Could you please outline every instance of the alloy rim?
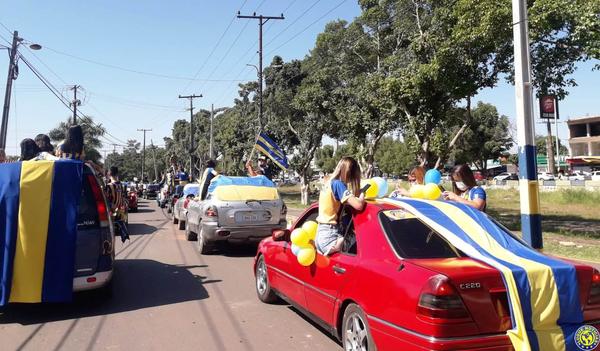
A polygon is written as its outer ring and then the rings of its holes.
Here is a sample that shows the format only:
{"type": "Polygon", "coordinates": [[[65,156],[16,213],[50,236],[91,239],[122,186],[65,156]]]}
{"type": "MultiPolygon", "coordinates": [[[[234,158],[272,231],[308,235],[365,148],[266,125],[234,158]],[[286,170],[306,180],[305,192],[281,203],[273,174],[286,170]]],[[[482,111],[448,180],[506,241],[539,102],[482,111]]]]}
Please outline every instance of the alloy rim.
{"type": "Polygon", "coordinates": [[[258,265],[257,270],[257,277],[256,281],[258,293],[262,295],[265,293],[267,286],[267,280],[266,269],[265,265],[264,260],[261,260],[258,265]]]}
{"type": "Polygon", "coordinates": [[[349,317],[346,327],[345,334],[345,347],[346,351],[364,351],[368,350],[368,340],[366,326],[361,317],[356,313],[352,313],[349,317]]]}

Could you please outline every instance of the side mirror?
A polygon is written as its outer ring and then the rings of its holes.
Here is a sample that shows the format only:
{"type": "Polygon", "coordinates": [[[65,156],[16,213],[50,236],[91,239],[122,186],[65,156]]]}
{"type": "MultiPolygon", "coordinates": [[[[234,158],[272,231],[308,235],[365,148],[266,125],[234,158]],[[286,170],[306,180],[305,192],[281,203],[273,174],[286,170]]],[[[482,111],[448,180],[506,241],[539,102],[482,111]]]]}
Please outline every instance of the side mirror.
{"type": "Polygon", "coordinates": [[[287,241],[290,237],[291,233],[289,229],[273,229],[272,232],[272,240],[275,241],[287,241]]]}

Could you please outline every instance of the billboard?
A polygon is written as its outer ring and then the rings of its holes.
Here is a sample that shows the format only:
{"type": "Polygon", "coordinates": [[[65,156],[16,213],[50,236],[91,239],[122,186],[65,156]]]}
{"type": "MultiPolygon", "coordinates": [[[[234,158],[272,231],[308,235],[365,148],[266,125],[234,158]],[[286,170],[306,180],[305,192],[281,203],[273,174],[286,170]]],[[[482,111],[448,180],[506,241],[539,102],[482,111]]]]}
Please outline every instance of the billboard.
{"type": "Polygon", "coordinates": [[[558,101],[555,95],[545,95],[540,97],[539,101],[540,103],[540,118],[545,119],[554,119],[554,118],[558,119],[559,117],[558,105],[558,101]]]}

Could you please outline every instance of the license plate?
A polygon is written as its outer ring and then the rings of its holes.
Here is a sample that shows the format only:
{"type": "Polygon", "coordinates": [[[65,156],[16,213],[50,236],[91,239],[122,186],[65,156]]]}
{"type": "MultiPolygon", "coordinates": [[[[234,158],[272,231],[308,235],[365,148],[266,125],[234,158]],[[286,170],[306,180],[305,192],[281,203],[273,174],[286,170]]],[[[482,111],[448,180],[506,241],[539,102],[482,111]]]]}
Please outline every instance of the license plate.
{"type": "Polygon", "coordinates": [[[265,216],[264,212],[237,212],[235,218],[236,216],[236,222],[252,222],[263,221],[265,216]]]}

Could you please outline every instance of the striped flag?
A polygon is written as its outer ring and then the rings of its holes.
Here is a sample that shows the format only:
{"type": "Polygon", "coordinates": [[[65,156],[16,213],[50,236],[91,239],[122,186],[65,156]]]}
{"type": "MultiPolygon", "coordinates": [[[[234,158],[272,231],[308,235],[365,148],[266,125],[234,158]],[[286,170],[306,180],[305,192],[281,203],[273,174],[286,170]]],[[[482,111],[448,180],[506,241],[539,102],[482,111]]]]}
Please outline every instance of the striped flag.
{"type": "Polygon", "coordinates": [[[77,228],[77,211],[82,189],[83,162],[71,160],[58,160],[56,161],[27,161],[0,165],[0,307],[10,302],[34,303],[43,302],[65,302],[71,300],[72,294],[77,228]]]}
{"type": "Polygon", "coordinates": [[[258,137],[255,144],[255,148],[264,154],[268,157],[278,166],[284,170],[288,170],[289,166],[287,157],[284,151],[265,133],[261,132],[258,137]]]}
{"type": "Polygon", "coordinates": [[[568,351],[578,350],[574,337],[577,329],[582,326],[584,320],[579,298],[580,294],[576,269],[572,264],[543,255],[514,237],[485,214],[466,205],[443,201],[430,201],[393,198],[380,201],[398,205],[423,219],[424,223],[434,229],[445,239],[468,256],[490,265],[499,271],[504,281],[508,296],[513,328],[507,332],[515,351],[543,351],[547,350],[568,351]]]}

